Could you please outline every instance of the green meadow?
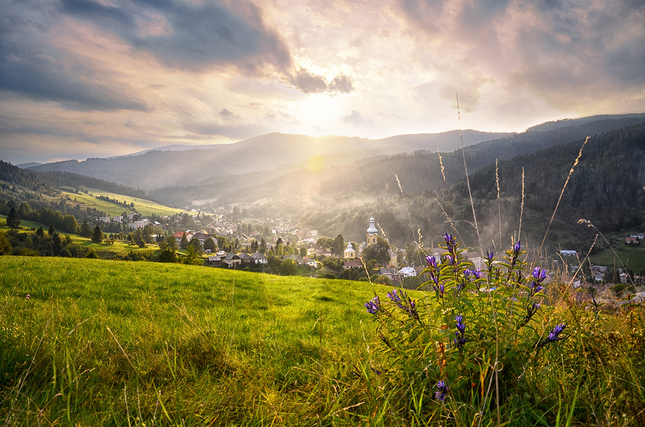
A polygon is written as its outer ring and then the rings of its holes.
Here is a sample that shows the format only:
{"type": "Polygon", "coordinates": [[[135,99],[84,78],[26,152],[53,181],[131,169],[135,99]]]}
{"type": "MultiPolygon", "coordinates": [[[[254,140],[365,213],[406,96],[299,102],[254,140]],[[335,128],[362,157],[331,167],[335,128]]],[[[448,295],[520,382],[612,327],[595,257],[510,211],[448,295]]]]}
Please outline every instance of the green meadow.
{"type": "MultiPolygon", "coordinates": [[[[437,355],[432,348],[420,349],[427,359],[413,361],[402,353],[383,352],[387,342],[362,304],[377,294],[384,300],[389,288],[364,282],[288,277],[175,264],[68,258],[0,256],[0,419],[4,425],[83,426],[105,425],[124,426],[288,425],[321,426],[501,425],[584,426],[636,426],[645,425],[645,311],[643,305],[627,305],[617,312],[578,302],[571,288],[553,285],[548,294],[549,306],[534,325],[542,325],[567,324],[564,339],[545,347],[524,367],[499,366],[499,378],[492,373],[491,353],[463,361],[468,385],[472,382],[471,401],[434,399],[437,380],[428,370],[410,371],[410,366],[436,363],[437,355]],[[495,387],[497,380],[506,399],[497,403],[495,387]],[[512,369],[523,369],[520,382],[508,376],[512,369]],[[506,381],[515,388],[509,394],[506,381]]],[[[402,322],[400,340],[413,358],[418,344],[402,322]]],[[[438,310],[433,292],[427,300],[422,293],[410,292],[412,298],[425,300],[427,309],[438,310]]],[[[523,338],[512,329],[505,346],[523,338]]],[[[452,331],[441,325],[427,325],[432,329],[452,331]]],[[[477,332],[466,329],[469,338],[477,332]]]]}
{"type": "Polygon", "coordinates": [[[133,209],[104,200],[98,199],[97,196],[106,196],[112,199],[118,200],[119,202],[134,203],[136,211],[145,216],[155,215],[160,216],[171,215],[184,212],[184,210],[168,207],[146,199],[138,198],[133,197],[91,188],[87,188],[88,193],[62,192],[78,203],[105,212],[110,216],[117,216],[122,214],[124,210],[129,212],[133,209]]]}
{"type": "Polygon", "coordinates": [[[360,365],[375,337],[361,302],[373,297],[373,288],[360,283],[283,277],[192,266],[81,259],[0,257],[0,417],[12,425],[145,425],[249,425],[324,423],[356,419],[346,407],[360,403],[361,396],[347,383],[359,378],[360,365]]]}

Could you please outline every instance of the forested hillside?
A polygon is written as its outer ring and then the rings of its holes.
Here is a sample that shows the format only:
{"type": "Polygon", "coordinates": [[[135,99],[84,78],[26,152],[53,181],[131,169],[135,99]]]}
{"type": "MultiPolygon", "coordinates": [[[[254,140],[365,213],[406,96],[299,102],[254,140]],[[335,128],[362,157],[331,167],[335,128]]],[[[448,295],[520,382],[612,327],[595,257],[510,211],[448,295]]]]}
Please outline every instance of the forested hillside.
{"type": "MultiPolygon", "coordinates": [[[[557,216],[558,222],[575,223],[581,218],[588,219],[602,231],[610,231],[633,227],[645,228],[645,122],[591,137],[584,148],[565,191],[557,216]]],[[[584,138],[570,143],[499,163],[500,196],[505,199],[521,197],[522,166],[525,172],[525,209],[533,227],[545,229],[570,169],[583,144],[584,138]]],[[[470,182],[474,198],[481,201],[491,201],[497,198],[495,167],[490,166],[470,176],[470,182]]],[[[467,188],[462,184],[454,187],[453,191],[461,193],[462,198],[467,196],[467,188]]]]}

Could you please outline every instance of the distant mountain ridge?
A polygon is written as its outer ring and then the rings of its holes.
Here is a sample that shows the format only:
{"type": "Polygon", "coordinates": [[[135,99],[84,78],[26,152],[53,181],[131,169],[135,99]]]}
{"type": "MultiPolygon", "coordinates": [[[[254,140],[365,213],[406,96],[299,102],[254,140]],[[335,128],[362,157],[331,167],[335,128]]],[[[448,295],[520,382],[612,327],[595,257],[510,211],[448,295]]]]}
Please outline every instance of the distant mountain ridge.
{"type": "MultiPolygon", "coordinates": [[[[91,158],[81,162],[74,160],[46,164],[30,168],[35,171],[43,172],[66,171],[109,181],[147,191],[159,188],[193,185],[210,178],[270,170],[286,165],[303,161],[318,156],[345,155],[338,160],[344,163],[362,158],[421,150],[451,150],[461,146],[457,131],[429,134],[411,137],[401,136],[375,140],[353,137],[330,136],[314,137],[274,133],[260,136],[236,143],[182,151],[149,151],[139,155],[108,159],[91,158]]],[[[507,133],[490,133],[468,130],[463,132],[465,146],[485,140],[511,135],[507,133]]]]}

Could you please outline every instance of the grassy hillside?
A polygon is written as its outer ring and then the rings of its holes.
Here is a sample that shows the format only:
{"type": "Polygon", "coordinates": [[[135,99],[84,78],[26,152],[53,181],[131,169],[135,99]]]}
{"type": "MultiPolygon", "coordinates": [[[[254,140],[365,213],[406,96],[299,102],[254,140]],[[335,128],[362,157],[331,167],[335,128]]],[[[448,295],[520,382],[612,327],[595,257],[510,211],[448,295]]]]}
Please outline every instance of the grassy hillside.
{"type": "Polygon", "coordinates": [[[487,317],[491,305],[520,319],[525,317],[521,302],[501,294],[516,292],[512,286],[493,294],[468,292],[453,298],[454,282],[439,303],[432,292],[427,299],[412,291],[419,312],[405,312],[400,304],[378,316],[367,314],[363,304],[377,293],[385,306],[387,288],[367,283],[275,276],[182,265],[78,259],[11,257],[0,257],[0,417],[6,425],[258,425],[379,425],[475,425],[483,417],[483,425],[611,425],[638,426],[645,422],[642,403],[645,398],[645,337],[642,326],[645,316],[643,305],[626,306],[621,313],[599,310],[598,306],[576,303],[569,290],[552,283],[548,295],[538,297],[545,305],[528,325],[520,329],[511,321],[487,317]],[[453,346],[455,313],[464,313],[466,342],[453,346]],[[554,324],[567,325],[566,333],[547,346],[547,335],[554,324]],[[437,397],[438,378],[445,378],[451,386],[442,397],[437,397]],[[499,394],[491,391],[498,380],[499,394]],[[498,350],[501,365],[494,362],[498,350]],[[499,320],[497,348],[495,329],[499,320]]]}
{"type": "Polygon", "coordinates": [[[134,210],[121,205],[104,200],[98,199],[97,196],[104,196],[120,201],[118,202],[134,203],[136,211],[145,216],[155,215],[159,216],[170,215],[183,212],[185,210],[171,208],[149,200],[110,192],[97,189],[87,188],[88,193],[63,192],[77,203],[105,212],[110,216],[117,216],[122,214],[124,210],[129,212],[134,210]]]}
{"type": "Polygon", "coordinates": [[[187,266],[77,259],[0,257],[0,307],[0,402],[0,417],[18,425],[33,422],[92,425],[121,424],[130,416],[169,424],[222,425],[237,420],[255,421],[274,419],[286,424],[298,424],[302,415],[326,420],[347,418],[342,406],[330,392],[336,377],[347,380],[373,338],[373,330],[362,323],[366,318],[360,302],[371,298],[374,289],[367,285],[348,282],[281,277],[187,266]]]}

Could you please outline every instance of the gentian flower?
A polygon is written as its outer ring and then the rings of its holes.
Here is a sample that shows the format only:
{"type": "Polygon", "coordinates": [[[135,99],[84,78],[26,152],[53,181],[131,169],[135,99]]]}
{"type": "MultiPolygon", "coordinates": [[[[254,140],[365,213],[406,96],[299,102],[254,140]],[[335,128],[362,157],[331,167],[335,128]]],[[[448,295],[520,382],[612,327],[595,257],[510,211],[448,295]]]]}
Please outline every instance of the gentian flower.
{"type": "Polygon", "coordinates": [[[455,240],[454,236],[450,235],[449,233],[445,233],[444,235],[444,239],[447,247],[447,250],[452,253],[454,253],[455,245],[455,240]]]}
{"type": "Polygon", "coordinates": [[[542,269],[539,267],[535,267],[533,270],[532,274],[533,278],[538,282],[536,283],[542,283],[546,278],[546,270],[542,269]]]}
{"type": "Polygon", "coordinates": [[[448,387],[444,381],[439,381],[436,386],[439,390],[435,392],[435,397],[437,400],[444,401],[446,396],[448,392],[448,387]]]}
{"type": "Polygon", "coordinates": [[[491,252],[487,251],[486,256],[487,260],[490,262],[492,262],[494,258],[494,252],[490,251],[491,252]]]}
{"type": "Polygon", "coordinates": [[[564,336],[560,336],[566,327],[566,324],[559,324],[551,331],[546,339],[541,343],[540,343],[538,347],[541,347],[549,343],[559,341],[564,339],[568,337],[564,336]]]}
{"type": "Polygon", "coordinates": [[[518,240],[517,243],[514,244],[513,249],[514,256],[516,257],[518,256],[521,249],[521,240],[518,240]]]}
{"type": "Polygon", "coordinates": [[[396,304],[400,304],[401,302],[401,298],[399,294],[397,289],[394,289],[385,295],[392,300],[391,301],[396,304]]]}
{"type": "Polygon", "coordinates": [[[380,302],[378,296],[375,296],[373,299],[365,303],[364,305],[369,313],[372,314],[376,314],[380,309],[380,302]]]}
{"type": "Polygon", "coordinates": [[[467,341],[465,337],[465,325],[463,322],[463,317],[462,315],[458,315],[457,317],[456,315],[457,326],[456,324],[457,330],[455,333],[456,337],[453,341],[457,347],[458,348],[460,348],[464,346],[467,341]]]}
{"type": "Polygon", "coordinates": [[[436,269],[437,267],[436,259],[435,259],[434,255],[430,255],[426,257],[429,267],[436,269]]]}

